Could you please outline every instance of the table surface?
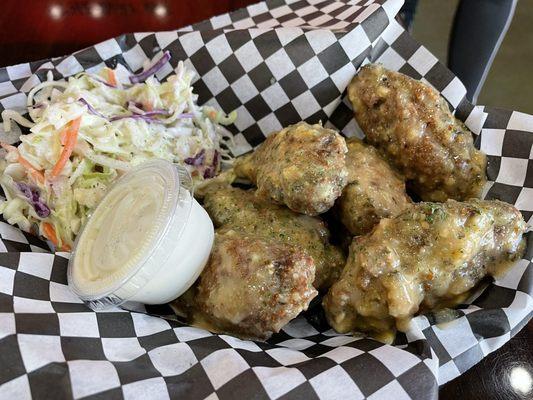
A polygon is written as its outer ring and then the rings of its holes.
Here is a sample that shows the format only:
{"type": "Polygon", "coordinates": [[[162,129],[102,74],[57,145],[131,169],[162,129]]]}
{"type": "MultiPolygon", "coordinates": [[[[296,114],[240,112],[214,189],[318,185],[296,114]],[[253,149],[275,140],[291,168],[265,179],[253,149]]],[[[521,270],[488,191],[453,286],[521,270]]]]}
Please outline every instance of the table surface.
{"type": "MultiPolygon", "coordinates": [[[[20,1],[3,0],[0,18],[0,66],[5,66],[23,62],[63,55],[125,32],[170,30],[256,2],[248,0],[226,0],[164,1],[130,0],[86,1],[72,0],[52,1],[42,0],[24,1],[24,6],[20,7],[20,1]]],[[[487,357],[474,367],[458,378],[441,387],[440,399],[468,399],[472,400],[501,399],[531,399],[533,395],[532,385],[533,369],[533,322],[530,322],[522,331],[500,349],[487,357]]]]}

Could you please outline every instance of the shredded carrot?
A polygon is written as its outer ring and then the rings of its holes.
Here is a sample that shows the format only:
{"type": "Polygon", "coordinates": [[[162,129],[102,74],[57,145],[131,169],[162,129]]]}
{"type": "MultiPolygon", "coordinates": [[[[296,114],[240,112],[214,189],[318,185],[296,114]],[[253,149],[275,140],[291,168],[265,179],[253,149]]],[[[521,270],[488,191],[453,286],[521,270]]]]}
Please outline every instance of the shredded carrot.
{"type": "Polygon", "coordinates": [[[0,146],[5,149],[9,152],[17,152],[18,156],[17,162],[23,166],[28,172],[35,182],[39,183],[44,185],[45,181],[45,178],[43,173],[32,165],[28,160],[21,156],[16,147],[5,143],[0,142],[0,146]]]}
{"type": "Polygon", "coordinates": [[[37,170],[31,163],[19,154],[18,157],[18,163],[19,163],[29,170],[37,170]]]}
{"type": "Polygon", "coordinates": [[[42,222],[42,228],[44,236],[49,240],[57,247],[59,243],[56,235],[55,230],[51,224],[46,222],[42,222]]]}
{"type": "Polygon", "coordinates": [[[63,244],[60,248],[59,243],[54,227],[50,223],[46,222],[45,222],[42,223],[42,228],[44,236],[53,243],[55,247],[59,250],[70,251],[71,249],[69,245],[67,244],[63,244]]]}
{"type": "Polygon", "coordinates": [[[44,185],[45,181],[45,177],[42,171],[37,170],[33,165],[19,154],[17,162],[29,171],[28,172],[33,179],[37,182],[44,185]]]}
{"type": "Polygon", "coordinates": [[[152,111],[153,109],[153,107],[151,103],[145,102],[144,101],[143,106],[144,110],[147,111],[152,111]]]}
{"type": "Polygon", "coordinates": [[[60,132],[60,141],[61,145],[65,145],[67,138],[67,134],[69,130],[70,125],[68,123],[65,128],[60,132]]]}
{"type": "Polygon", "coordinates": [[[107,80],[109,84],[115,87],[117,86],[117,82],[115,73],[113,69],[107,68],[107,80]]]}
{"type": "Polygon", "coordinates": [[[80,126],[81,120],[81,116],[70,122],[69,123],[65,132],[65,143],[62,151],[60,155],[59,159],[52,170],[51,175],[52,178],[58,176],[61,172],[66,164],[72,153],[77,141],[78,131],[80,126]]]}
{"type": "Polygon", "coordinates": [[[0,142],[0,146],[5,149],[5,150],[9,152],[13,151],[17,151],[17,148],[14,146],[6,143],[0,142]]]}

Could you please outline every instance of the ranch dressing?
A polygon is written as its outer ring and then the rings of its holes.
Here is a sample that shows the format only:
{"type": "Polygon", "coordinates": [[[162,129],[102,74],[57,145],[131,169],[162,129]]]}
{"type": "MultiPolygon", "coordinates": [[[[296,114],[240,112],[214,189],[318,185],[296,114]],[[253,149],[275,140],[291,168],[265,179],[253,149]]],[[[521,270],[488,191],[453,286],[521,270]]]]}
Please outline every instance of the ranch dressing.
{"type": "Polygon", "coordinates": [[[121,304],[126,301],[134,301],[149,304],[167,303],[179,296],[193,284],[207,262],[214,237],[213,225],[206,212],[192,196],[192,182],[186,170],[163,160],[156,160],[145,163],[129,172],[116,182],[100,203],[78,237],[69,264],[69,287],[92,308],[100,309],[121,304]]]}

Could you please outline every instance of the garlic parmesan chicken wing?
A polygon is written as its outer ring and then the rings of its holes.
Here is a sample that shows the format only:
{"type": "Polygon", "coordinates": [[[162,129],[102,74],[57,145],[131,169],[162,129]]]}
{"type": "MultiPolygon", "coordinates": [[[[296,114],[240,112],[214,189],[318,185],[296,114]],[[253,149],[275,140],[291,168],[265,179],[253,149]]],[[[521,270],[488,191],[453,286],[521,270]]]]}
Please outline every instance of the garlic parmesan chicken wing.
{"type": "Polygon", "coordinates": [[[465,125],[452,115],[446,102],[435,89],[428,85],[397,72],[390,71],[378,64],[363,66],[360,71],[353,79],[348,88],[348,95],[353,107],[356,120],[366,136],[368,142],[378,148],[387,158],[412,184],[414,190],[424,201],[444,201],[448,199],[463,200],[480,196],[486,177],[486,156],[474,147],[472,135],[465,125]]]}
{"type": "Polygon", "coordinates": [[[257,195],[285,205],[296,212],[313,216],[323,213],[332,207],[336,198],[339,197],[346,183],[347,172],[345,165],[345,155],[347,151],[344,138],[333,130],[324,128],[320,124],[312,125],[302,122],[284,129],[267,137],[263,143],[259,145],[253,153],[236,160],[234,170],[237,176],[248,179],[257,186],[257,195]]]}
{"type": "Polygon", "coordinates": [[[229,231],[216,233],[214,246],[208,263],[194,286],[175,303],[176,308],[186,315],[192,323],[216,332],[233,334],[243,338],[265,340],[308,307],[309,303],[318,294],[312,285],[314,277],[313,259],[295,247],[260,237],[229,231]]]}
{"type": "Polygon", "coordinates": [[[381,219],[397,215],[411,204],[410,200],[405,191],[405,183],[402,177],[395,171],[388,164],[373,147],[365,144],[357,138],[347,140],[348,152],[346,158],[346,164],[348,171],[348,184],[343,191],[335,206],[335,210],[340,220],[352,235],[361,235],[370,231],[381,219]]]}
{"type": "Polygon", "coordinates": [[[395,327],[403,331],[412,317],[420,310],[428,310],[453,306],[465,300],[470,290],[486,276],[499,276],[506,272],[511,265],[522,256],[525,246],[523,235],[526,225],[519,211],[507,203],[474,199],[467,202],[448,201],[444,203],[418,203],[393,219],[383,219],[370,234],[356,238],[352,243],[347,263],[340,280],[331,287],[323,302],[329,324],[337,331],[342,333],[358,330],[380,332],[385,335],[393,333],[395,327]]]}
{"type": "Polygon", "coordinates": [[[207,187],[203,205],[213,221],[216,228],[229,229],[261,237],[289,245],[293,245],[313,258],[316,269],[314,285],[318,288],[327,289],[339,277],[345,262],[345,258],[340,249],[329,243],[330,234],[324,222],[317,218],[296,213],[281,205],[274,204],[266,200],[259,199],[255,196],[253,190],[244,190],[226,185],[213,184],[207,187]]]}

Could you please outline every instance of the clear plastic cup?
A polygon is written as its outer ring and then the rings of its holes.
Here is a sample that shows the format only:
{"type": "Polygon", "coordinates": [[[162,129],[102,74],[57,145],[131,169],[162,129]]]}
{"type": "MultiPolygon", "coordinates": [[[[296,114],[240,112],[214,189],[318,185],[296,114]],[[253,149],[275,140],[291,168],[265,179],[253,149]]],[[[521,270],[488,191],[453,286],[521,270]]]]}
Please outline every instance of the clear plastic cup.
{"type": "Polygon", "coordinates": [[[131,301],[149,304],[162,304],[177,298],[193,284],[207,262],[214,239],[214,229],[209,216],[194,198],[192,180],[186,169],[164,160],[153,160],[136,167],[117,180],[99,204],[78,236],[68,266],[68,285],[91,309],[104,309],[131,301]]]}

